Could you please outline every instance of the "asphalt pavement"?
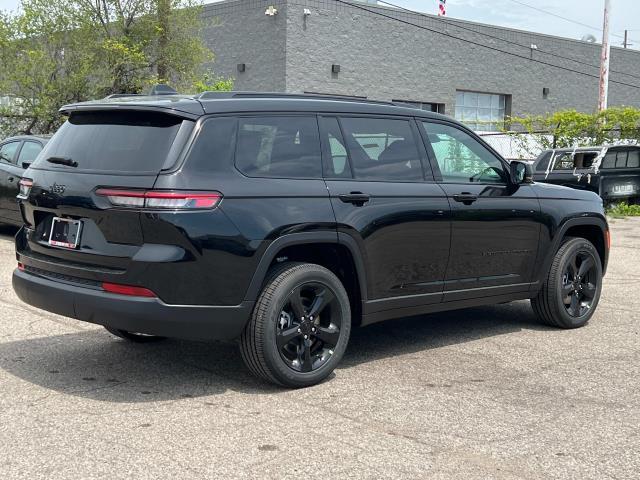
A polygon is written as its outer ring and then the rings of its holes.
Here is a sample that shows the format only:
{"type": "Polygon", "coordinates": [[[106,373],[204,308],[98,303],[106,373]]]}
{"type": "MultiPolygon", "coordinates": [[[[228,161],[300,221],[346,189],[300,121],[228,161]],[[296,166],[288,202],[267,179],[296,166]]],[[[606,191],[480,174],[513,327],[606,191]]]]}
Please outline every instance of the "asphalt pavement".
{"type": "Polygon", "coordinates": [[[170,341],[138,345],[118,340],[102,328],[43,312],[21,303],[11,289],[11,273],[16,264],[12,239],[15,229],[0,226],[0,479],[227,479],[380,478],[433,479],[639,479],[640,468],[640,219],[612,220],[613,249],[600,306],[588,327],[564,332],[538,324],[527,301],[391,321],[355,330],[341,367],[322,385],[295,391],[273,387],[252,377],[243,365],[235,343],[170,341]]]}

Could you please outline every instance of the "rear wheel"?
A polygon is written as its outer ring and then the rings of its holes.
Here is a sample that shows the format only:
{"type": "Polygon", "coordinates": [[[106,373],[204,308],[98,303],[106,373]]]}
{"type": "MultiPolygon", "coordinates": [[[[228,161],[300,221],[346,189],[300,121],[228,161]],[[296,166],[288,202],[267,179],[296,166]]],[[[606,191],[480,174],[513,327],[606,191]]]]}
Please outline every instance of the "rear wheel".
{"type": "Polygon", "coordinates": [[[160,341],[166,339],[166,337],[157,336],[138,333],[129,332],[124,330],[115,329],[107,326],[103,327],[110,333],[120,338],[136,343],[147,343],[160,341]]]}
{"type": "Polygon", "coordinates": [[[598,252],[591,242],[582,238],[569,238],[562,245],[555,256],[548,274],[542,288],[537,296],[531,300],[534,311],[539,318],[546,324],[561,328],[576,328],[585,325],[593,315],[598,304],[602,287],[602,266],[598,252]]]}
{"type": "Polygon", "coordinates": [[[351,313],[348,295],[339,279],[329,269],[313,264],[286,264],[273,271],[256,304],[250,321],[240,339],[241,354],[246,365],[256,375],[274,383],[289,387],[305,387],[318,383],[327,377],[339,363],[346,349],[351,329],[351,313]]]}

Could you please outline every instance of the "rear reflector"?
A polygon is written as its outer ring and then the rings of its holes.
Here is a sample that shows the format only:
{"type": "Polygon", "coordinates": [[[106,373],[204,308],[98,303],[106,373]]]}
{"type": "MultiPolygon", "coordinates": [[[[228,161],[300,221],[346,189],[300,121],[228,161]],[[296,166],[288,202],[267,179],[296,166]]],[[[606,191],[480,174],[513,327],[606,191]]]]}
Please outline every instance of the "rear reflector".
{"type": "Polygon", "coordinates": [[[131,208],[166,209],[190,210],[197,209],[212,209],[216,207],[222,198],[222,194],[218,192],[194,192],[172,191],[142,191],[101,188],[96,191],[96,195],[106,197],[112,205],[120,207],[131,208]]]}
{"type": "Polygon", "coordinates": [[[156,294],[150,290],[142,287],[123,285],[104,282],[102,285],[102,289],[107,292],[116,294],[139,297],[144,297],[149,298],[156,297],[156,294]]]}
{"type": "Polygon", "coordinates": [[[605,236],[606,248],[608,250],[610,250],[611,246],[611,237],[610,230],[607,229],[605,232],[605,236]]]}
{"type": "Polygon", "coordinates": [[[25,265],[20,262],[19,261],[17,266],[20,271],[25,271],[25,265]]]}

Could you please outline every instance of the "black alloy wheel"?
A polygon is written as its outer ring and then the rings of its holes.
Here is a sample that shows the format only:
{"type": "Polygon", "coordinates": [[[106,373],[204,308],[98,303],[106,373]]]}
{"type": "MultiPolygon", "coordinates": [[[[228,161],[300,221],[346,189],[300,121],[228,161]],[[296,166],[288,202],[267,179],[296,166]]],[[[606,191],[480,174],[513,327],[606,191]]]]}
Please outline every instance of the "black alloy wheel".
{"type": "Polygon", "coordinates": [[[597,274],[596,265],[596,259],[590,251],[584,250],[580,250],[575,252],[570,260],[566,262],[562,277],[562,288],[563,302],[568,314],[572,317],[578,318],[583,316],[592,308],[600,279],[597,274]]]}
{"type": "Polygon", "coordinates": [[[602,289],[602,264],[598,251],[591,242],[583,238],[566,238],[554,256],[549,271],[537,296],[530,300],[535,313],[542,322],[555,327],[564,328],[576,328],[585,325],[593,315],[597,307],[602,289]]]}
{"type": "Polygon", "coordinates": [[[297,388],[315,385],[328,377],[340,362],[348,344],[351,326],[351,307],[348,294],[339,278],[327,268],[312,263],[285,263],[273,268],[255,306],[251,317],[240,339],[240,352],[245,363],[252,373],[268,381],[284,386],[297,388]]]}
{"type": "Polygon", "coordinates": [[[324,366],[334,353],[340,337],[340,328],[342,324],[342,314],[337,301],[336,295],[328,286],[315,282],[310,282],[297,287],[288,296],[278,322],[276,336],[278,349],[282,358],[290,368],[298,372],[311,372],[324,366]]]}

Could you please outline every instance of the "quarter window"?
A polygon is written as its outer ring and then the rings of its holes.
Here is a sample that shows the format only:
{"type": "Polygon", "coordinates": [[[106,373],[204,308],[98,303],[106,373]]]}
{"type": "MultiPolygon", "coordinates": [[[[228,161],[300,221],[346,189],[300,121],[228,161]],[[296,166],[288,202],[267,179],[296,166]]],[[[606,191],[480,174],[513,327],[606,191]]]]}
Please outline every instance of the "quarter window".
{"type": "Polygon", "coordinates": [[[236,167],[243,173],[249,176],[262,177],[297,178],[321,178],[321,161],[319,137],[317,123],[314,117],[274,117],[241,118],[239,122],[236,152],[236,167]]]}
{"type": "Polygon", "coordinates": [[[351,172],[348,163],[348,156],[344,139],[342,135],[337,118],[324,118],[323,121],[327,136],[326,140],[329,151],[330,158],[324,169],[324,175],[329,178],[351,178],[351,172]]]}
{"type": "Polygon", "coordinates": [[[441,124],[424,122],[425,128],[444,182],[467,183],[504,183],[504,169],[501,161],[497,158],[485,147],[470,135],[452,126],[441,124]]]}
{"type": "Polygon", "coordinates": [[[396,119],[358,118],[348,117],[341,120],[355,179],[364,180],[405,181],[416,181],[424,179],[419,151],[414,133],[408,120],[396,119]]]}
{"type": "Polygon", "coordinates": [[[14,163],[15,154],[19,146],[20,142],[16,141],[14,142],[10,142],[5,144],[0,147],[0,160],[11,163],[14,163]]]}

